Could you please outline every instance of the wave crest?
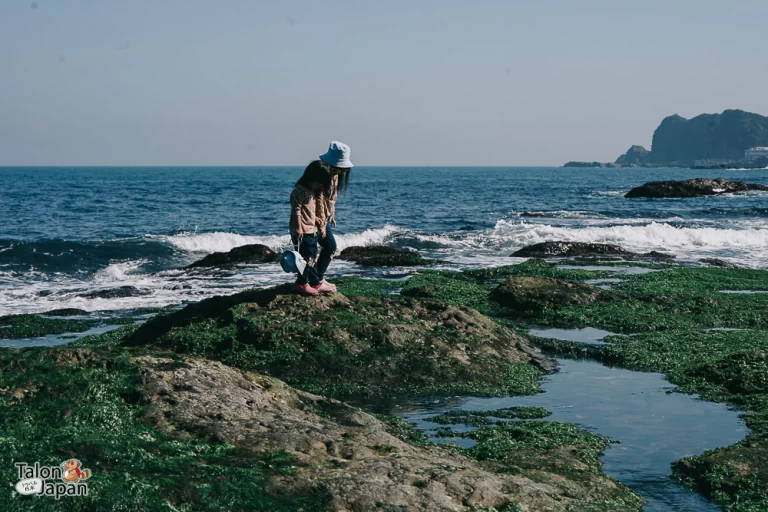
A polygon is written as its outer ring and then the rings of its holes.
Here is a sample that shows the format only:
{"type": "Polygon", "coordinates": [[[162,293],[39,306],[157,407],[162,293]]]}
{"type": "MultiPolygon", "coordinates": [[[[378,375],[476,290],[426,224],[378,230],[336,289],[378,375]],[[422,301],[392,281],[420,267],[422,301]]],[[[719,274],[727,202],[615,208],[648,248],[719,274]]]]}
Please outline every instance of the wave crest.
{"type": "MultiPolygon", "coordinates": [[[[175,235],[157,237],[184,251],[198,253],[227,252],[237,247],[252,244],[260,244],[265,245],[276,251],[284,250],[290,246],[290,235],[277,236],[279,235],[258,236],[244,235],[228,232],[213,232],[209,233],[183,233],[175,235]]],[[[356,233],[334,234],[340,250],[351,246],[362,246],[382,244],[392,235],[401,230],[397,226],[386,225],[380,228],[370,229],[356,233]]],[[[146,235],[151,238],[155,235],[146,235]]]]}
{"type": "Polygon", "coordinates": [[[669,250],[704,249],[708,251],[727,250],[751,251],[768,249],[768,229],[761,228],[729,229],[706,227],[678,227],[665,223],[652,222],[644,225],[628,225],[577,227],[559,227],[546,224],[533,224],[500,220],[496,224],[492,236],[520,246],[551,240],[606,243],[615,243],[631,250],[641,251],[654,249],[669,250]]]}

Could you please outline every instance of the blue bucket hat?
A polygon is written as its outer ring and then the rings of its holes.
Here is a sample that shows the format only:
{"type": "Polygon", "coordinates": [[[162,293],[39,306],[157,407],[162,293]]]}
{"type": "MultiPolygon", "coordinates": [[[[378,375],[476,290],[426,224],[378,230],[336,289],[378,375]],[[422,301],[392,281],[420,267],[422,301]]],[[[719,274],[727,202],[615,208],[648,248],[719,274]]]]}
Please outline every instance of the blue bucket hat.
{"type": "Polygon", "coordinates": [[[350,159],[351,151],[350,146],[338,141],[334,141],[330,143],[328,151],[318,157],[323,161],[334,167],[341,168],[352,168],[353,165],[350,159]]]}

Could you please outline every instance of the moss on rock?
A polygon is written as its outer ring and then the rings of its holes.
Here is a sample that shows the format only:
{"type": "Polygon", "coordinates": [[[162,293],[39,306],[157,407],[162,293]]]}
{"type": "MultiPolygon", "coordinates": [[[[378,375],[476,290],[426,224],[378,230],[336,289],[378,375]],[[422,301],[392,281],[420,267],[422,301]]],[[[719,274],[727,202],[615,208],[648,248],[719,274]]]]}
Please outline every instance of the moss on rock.
{"type": "Polygon", "coordinates": [[[588,285],[550,278],[538,277],[510,277],[498,286],[491,294],[491,299],[503,306],[519,313],[530,314],[566,306],[579,305],[589,305],[608,294],[601,290],[588,285]]]}
{"type": "Polygon", "coordinates": [[[528,394],[538,391],[537,376],[554,368],[553,362],[531,347],[523,337],[468,308],[394,297],[348,299],[339,294],[308,298],[289,293],[283,288],[240,293],[229,297],[209,299],[180,311],[150,320],[129,337],[126,344],[168,349],[178,353],[201,355],[242,368],[261,371],[285,380],[303,389],[334,396],[415,392],[455,393],[479,395],[528,394]]]}
{"type": "Polygon", "coordinates": [[[0,317],[0,339],[14,339],[29,338],[68,333],[84,332],[101,322],[98,320],[78,320],[55,318],[49,318],[35,314],[20,314],[0,317]]]}

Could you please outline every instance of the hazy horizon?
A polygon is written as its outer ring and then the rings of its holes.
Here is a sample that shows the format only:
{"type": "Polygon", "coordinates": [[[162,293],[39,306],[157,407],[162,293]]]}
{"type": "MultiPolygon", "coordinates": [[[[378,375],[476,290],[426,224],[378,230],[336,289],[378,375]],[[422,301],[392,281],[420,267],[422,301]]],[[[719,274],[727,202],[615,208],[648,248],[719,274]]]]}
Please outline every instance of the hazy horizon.
{"type": "Polygon", "coordinates": [[[331,139],[341,140],[353,146],[352,160],[358,167],[551,167],[570,160],[613,161],[634,143],[649,148],[653,131],[664,117],[675,113],[687,118],[734,108],[768,115],[768,98],[761,87],[768,79],[764,58],[764,20],[768,18],[768,3],[746,0],[734,5],[711,0],[650,1],[631,5],[606,0],[533,2],[459,1],[371,4],[298,0],[277,5],[240,0],[214,6],[200,0],[120,3],[79,0],[66,2],[13,0],[0,5],[0,166],[242,166],[247,167],[300,166],[322,153],[331,139]]]}

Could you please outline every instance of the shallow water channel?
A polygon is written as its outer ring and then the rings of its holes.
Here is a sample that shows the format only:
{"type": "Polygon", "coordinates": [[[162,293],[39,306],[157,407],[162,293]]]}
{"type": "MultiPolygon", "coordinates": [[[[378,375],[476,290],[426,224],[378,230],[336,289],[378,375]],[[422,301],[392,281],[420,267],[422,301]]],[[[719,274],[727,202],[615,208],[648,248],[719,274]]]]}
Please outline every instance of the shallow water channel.
{"type": "MultiPolygon", "coordinates": [[[[633,489],[647,501],[645,511],[719,511],[718,507],[697,494],[676,483],[671,477],[671,463],[683,457],[699,454],[709,449],[732,444],[746,437],[747,429],[735,411],[728,410],[725,405],[703,401],[693,396],[669,392],[673,387],[662,374],[637,372],[605,366],[593,360],[558,359],[560,370],[542,380],[543,393],[533,396],[519,397],[450,399],[402,404],[392,411],[428,433],[441,426],[426,420],[433,415],[455,409],[486,410],[518,406],[542,406],[553,412],[547,420],[576,423],[592,431],[606,436],[617,443],[610,445],[603,458],[605,472],[633,489]]],[[[594,330],[571,332],[547,332],[547,336],[574,341],[597,341],[594,330]]],[[[447,441],[471,447],[472,440],[452,439],[447,441]]]]}

